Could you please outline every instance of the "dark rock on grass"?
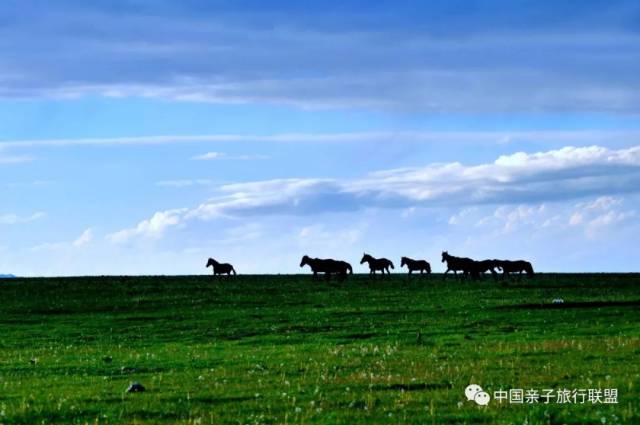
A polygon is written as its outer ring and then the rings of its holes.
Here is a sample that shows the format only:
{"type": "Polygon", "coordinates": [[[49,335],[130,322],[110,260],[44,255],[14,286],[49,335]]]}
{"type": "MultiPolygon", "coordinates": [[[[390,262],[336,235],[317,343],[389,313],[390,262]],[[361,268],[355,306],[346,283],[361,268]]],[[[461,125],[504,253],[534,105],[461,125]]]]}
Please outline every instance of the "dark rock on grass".
{"type": "Polygon", "coordinates": [[[106,363],[111,363],[113,359],[112,358],[111,356],[106,356],[101,359],[106,363]]]}
{"type": "Polygon", "coordinates": [[[140,392],[144,392],[146,389],[143,385],[138,382],[132,382],[126,390],[127,393],[133,393],[140,392]]]}
{"type": "Polygon", "coordinates": [[[137,370],[137,368],[133,367],[127,367],[123,366],[122,368],[121,366],[121,372],[126,373],[135,373],[137,370]]]}

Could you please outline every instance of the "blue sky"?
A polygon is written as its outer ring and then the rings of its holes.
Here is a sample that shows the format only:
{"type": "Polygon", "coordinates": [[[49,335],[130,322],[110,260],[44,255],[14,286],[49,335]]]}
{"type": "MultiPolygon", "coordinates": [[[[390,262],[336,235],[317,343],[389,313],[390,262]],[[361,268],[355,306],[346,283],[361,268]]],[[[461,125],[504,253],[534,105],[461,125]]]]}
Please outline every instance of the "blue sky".
{"type": "Polygon", "coordinates": [[[640,223],[640,8],[637,2],[443,1],[363,2],[151,1],[4,1],[0,9],[0,272],[29,276],[100,274],[202,274],[207,256],[234,263],[241,273],[296,273],[301,255],[341,258],[357,264],[363,251],[397,260],[403,255],[430,260],[435,271],[441,270],[440,251],[480,258],[529,258],[541,271],[636,271],[640,223]]]}

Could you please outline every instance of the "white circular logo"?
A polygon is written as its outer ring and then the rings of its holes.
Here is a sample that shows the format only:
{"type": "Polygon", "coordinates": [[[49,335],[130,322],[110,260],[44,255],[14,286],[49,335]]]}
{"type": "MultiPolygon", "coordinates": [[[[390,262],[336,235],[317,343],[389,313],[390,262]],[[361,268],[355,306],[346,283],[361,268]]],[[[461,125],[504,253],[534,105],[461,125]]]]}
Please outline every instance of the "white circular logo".
{"type": "Polygon", "coordinates": [[[473,401],[477,404],[481,406],[485,406],[489,404],[490,400],[490,395],[482,389],[479,385],[475,384],[469,384],[465,389],[465,395],[468,401],[473,401]]]}

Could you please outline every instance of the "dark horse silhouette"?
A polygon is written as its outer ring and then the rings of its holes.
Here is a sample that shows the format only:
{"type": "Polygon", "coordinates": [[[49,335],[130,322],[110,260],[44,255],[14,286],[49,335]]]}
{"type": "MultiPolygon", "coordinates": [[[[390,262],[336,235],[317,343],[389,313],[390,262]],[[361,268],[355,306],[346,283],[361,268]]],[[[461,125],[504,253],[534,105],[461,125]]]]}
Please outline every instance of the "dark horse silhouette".
{"type": "Polygon", "coordinates": [[[512,261],[508,260],[493,260],[497,266],[502,270],[503,274],[503,279],[509,277],[511,273],[517,273],[521,277],[523,272],[526,272],[527,276],[530,278],[534,277],[535,274],[531,263],[527,261],[521,260],[512,261]]]}
{"type": "Polygon", "coordinates": [[[496,267],[498,267],[496,260],[484,260],[480,261],[474,261],[473,264],[474,271],[478,277],[483,277],[487,271],[491,272],[491,273],[495,281],[497,278],[497,273],[495,270],[496,267]]]}
{"type": "Polygon", "coordinates": [[[230,276],[232,272],[235,276],[236,272],[232,265],[227,263],[218,263],[214,258],[209,258],[206,267],[212,266],[214,276],[217,275],[226,274],[230,276]]]}
{"type": "Polygon", "coordinates": [[[307,255],[304,255],[301,260],[300,267],[307,265],[311,268],[314,277],[317,277],[318,273],[325,273],[328,280],[332,273],[338,274],[341,278],[345,278],[348,273],[353,274],[352,268],[350,264],[344,261],[329,259],[312,258],[307,255]]]}
{"type": "Polygon", "coordinates": [[[427,274],[431,274],[431,268],[429,263],[425,260],[416,260],[406,257],[401,257],[401,267],[407,266],[408,270],[408,274],[411,275],[413,271],[419,271],[421,275],[425,270],[427,274]]]}
{"type": "Polygon", "coordinates": [[[451,255],[446,251],[442,251],[442,262],[447,264],[447,269],[444,274],[444,278],[449,271],[453,271],[457,277],[457,271],[461,271],[463,274],[463,276],[471,275],[473,279],[479,278],[479,274],[474,263],[476,263],[475,261],[469,258],[465,257],[456,257],[451,255]]]}
{"type": "Polygon", "coordinates": [[[369,266],[370,270],[370,275],[376,276],[375,275],[376,270],[380,270],[383,276],[386,271],[389,276],[390,272],[389,268],[394,269],[393,263],[389,260],[385,258],[381,258],[377,259],[368,254],[364,253],[362,258],[360,264],[367,262],[369,266]]]}

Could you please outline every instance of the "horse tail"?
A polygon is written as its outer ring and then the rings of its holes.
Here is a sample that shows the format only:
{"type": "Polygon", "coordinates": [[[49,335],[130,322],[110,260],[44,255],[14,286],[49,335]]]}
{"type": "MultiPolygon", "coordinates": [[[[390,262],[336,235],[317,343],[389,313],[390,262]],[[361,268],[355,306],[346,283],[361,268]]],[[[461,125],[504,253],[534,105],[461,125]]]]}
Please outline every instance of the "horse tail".
{"type": "Polygon", "coordinates": [[[431,267],[429,263],[427,261],[426,267],[427,273],[430,274],[432,270],[431,271],[431,267]]]}
{"type": "Polygon", "coordinates": [[[346,265],[348,272],[349,270],[349,274],[353,274],[352,266],[349,264],[346,265]]]}
{"type": "Polygon", "coordinates": [[[390,264],[391,269],[394,269],[394,265],[392,261],[389,261],[389,266],[390,264]]]}
{"type": "Polygon", "coordinates": [[[235,276],[236,274],[236,272],[234,267],[232,265],[231,270],[232,271],[235,276]]]}

